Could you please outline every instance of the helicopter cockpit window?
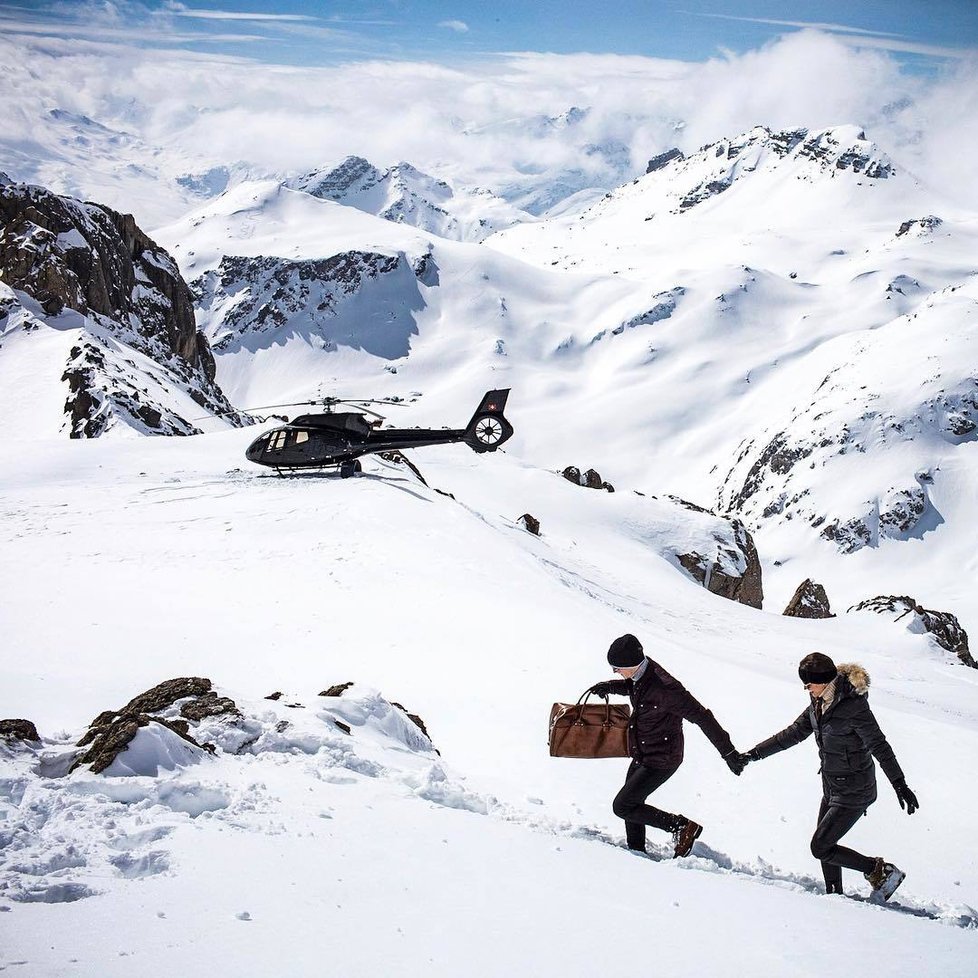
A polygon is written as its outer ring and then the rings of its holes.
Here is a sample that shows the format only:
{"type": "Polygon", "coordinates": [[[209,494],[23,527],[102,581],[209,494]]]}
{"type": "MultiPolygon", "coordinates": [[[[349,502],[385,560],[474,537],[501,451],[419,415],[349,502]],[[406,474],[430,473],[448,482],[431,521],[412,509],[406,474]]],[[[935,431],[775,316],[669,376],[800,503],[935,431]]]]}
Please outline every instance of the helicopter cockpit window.
{"type": "Polygon", "coordinates": [[[268,451],[276,451],[284,447],[288,433],[284,430],[273,432],[269,441],[267,448],[268,451]]]}
{"type": "Polygon", "coordinates": [[[303,444],[309,440],[309,433],[305,431],[300,431],[296,433],[295,440],[295,445],[303,444]]]}

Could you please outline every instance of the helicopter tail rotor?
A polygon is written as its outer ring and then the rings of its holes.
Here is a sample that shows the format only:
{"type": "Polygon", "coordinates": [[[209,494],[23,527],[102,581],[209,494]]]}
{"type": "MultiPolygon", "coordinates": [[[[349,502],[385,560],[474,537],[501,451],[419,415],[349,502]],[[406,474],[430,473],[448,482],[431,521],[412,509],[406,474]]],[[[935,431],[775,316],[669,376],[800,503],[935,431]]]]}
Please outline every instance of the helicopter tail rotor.
{"type": "Polygon", "coordinates": [[[486,393],[465,430],[464,441],[477,453],[491,452],[496,450],[513,435],[514,429],[503,414],[510,389],[490,391],[486,393]]]}

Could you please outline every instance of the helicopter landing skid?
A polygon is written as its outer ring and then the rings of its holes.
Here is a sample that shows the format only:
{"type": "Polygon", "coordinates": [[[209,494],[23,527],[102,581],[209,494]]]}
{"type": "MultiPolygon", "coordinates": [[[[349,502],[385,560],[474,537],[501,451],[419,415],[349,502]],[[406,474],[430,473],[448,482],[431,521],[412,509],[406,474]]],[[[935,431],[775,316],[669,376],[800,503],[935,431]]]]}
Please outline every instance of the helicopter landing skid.
{"type": "Polygon", "coordinates": [[[344,479],[352,477],[362,472],[362,465],[359,459],[338,463],[326,463],[320,466],[282,467],[275,467],[276,474],[283,478],[293,475],[298,472],[311,471],[322,471],[332,468],[337,469],[339,476],[344,479]]]}

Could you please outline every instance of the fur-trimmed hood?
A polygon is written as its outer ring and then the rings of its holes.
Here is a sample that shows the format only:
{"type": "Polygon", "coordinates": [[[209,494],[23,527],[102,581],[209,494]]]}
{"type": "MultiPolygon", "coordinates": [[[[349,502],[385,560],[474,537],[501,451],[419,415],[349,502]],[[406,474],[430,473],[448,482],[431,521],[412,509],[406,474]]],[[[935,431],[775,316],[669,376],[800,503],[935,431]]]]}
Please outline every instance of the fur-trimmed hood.
{"type": "Polygon", "coordinates": [[[854,693],[861,696],[867,695],[870,684],[870,677],[867,671],[860,665],[853,663],[844,663],[837,666],[838,674],[848,679],[854,693]]]}

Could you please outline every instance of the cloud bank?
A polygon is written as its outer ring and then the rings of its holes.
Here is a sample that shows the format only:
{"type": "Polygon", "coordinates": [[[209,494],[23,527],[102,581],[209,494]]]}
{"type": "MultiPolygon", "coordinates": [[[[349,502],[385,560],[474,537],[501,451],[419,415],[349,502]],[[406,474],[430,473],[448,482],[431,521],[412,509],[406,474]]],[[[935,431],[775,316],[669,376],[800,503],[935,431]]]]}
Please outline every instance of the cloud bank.
{"type": "Polygon", "coordinates": [[[909,73],[884,50],[858,48],[822,31],[801,31],[751,52],[694,63],[612,55],[514,53],[462,64],[374,60],[317,68],[258,65],[249,60],[53,39],[0,40],[0,111],[8,124],[0,135],[0,168],[16,178],[31,178],[30,161],[48,160],[36,173],[69,173],[83,183],[60,136],[44,133],[51,109],[69,111],[131,136],[132,165],[155,165],[165,177],[234,163],[256,172],[279,173],[309,170],[357,153],[382,166],[404,160],[462,184],[508,191],[556,179],[582,186],[610,187],[643,172],[648,158],[676,145],[685,151],[756,125],[817,128],[844,123],[857,123],[896,160],[963,206],[978,208],[970,160],[978,153],[978,61],[964,58],[931,77],[909,73]]]}

